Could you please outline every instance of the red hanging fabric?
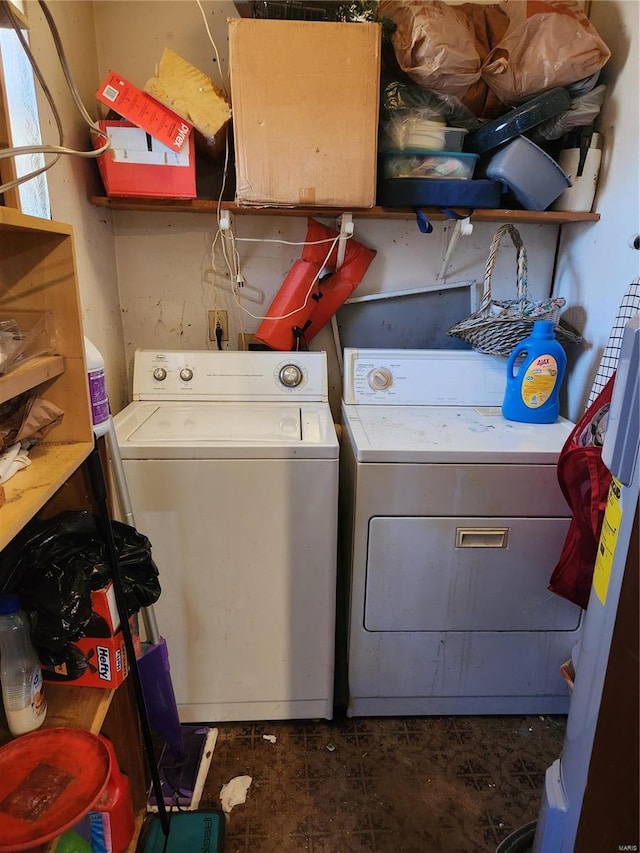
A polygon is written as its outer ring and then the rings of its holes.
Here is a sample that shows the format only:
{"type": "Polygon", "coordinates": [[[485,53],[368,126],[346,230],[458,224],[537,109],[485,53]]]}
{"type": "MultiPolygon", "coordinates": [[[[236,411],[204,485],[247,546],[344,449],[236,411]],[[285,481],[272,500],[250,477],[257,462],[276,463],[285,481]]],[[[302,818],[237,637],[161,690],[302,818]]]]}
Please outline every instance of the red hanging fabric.
{"type": "Polygon", "coordinates": [[[335,268],[338,257],[338,231],[329,228],[309,217],[306,239],[301,258],[295,262],[269,307],[267,314],[255,333],[256,338],[275,350],[287,351],[304,347],[333,315],[360,283],[376,253],[351,238],[347,240],[344,261],[340,269],[326,276],[322,281],[318,281],[321,270],[335,268]],[[330,241],[336,242],[329,253],[330,241]]]}
{"type": "Polygon", "coordinates": [[[321,268],[319,263],[314,263],[303,260],[296,260],[272,302],[264,319],[255,333],[256,338],[274,350],[287,351],[295,349],[297,341],[302,334],[316,303],[318,296],[318,278],[321,268]]]}
{"type": "Polygon", "coordinates": [[[558,480],[565,498],[572,512],[572,518],[559,560],[552,574],[548,589],[586,610],[589,599],[600,534],[612,475],[602,461],[602,437],[597,431],[603,432],[614,386],[615,372],[600,393],[578,421],[565,443],[558,458],[558,480]]]}
{"type": "MultiPolygon", "coordinates": [[[[310,341],[331,318],[359,285],[376,254],[375,250],[368,248],[350,237],[347,241],[343,264],[338,270],[323,280],[320,287],[320,297],[315,304],[305,331],[305,340],[310,341]]],[[[337,238],[339,233],[309,218],[306,242],[302,255],[303,259],[323,264],[327,254],[327,243],[316,243],[321,240],[327,241],[337,238]]],[[[336,243],[324,267],[335,267],[337,263],[338,247],[336,243]]]]}

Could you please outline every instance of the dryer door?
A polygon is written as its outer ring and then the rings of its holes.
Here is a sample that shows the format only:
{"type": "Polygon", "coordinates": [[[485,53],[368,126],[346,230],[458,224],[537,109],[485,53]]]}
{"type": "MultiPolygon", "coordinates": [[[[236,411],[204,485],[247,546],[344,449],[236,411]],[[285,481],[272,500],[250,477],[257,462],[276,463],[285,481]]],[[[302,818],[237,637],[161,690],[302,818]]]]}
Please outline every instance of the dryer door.
{"type": "Polygon", "coordinates": [[[434,631],[569,631],[578,628],[581,612],[579,608],[550,593],[547,588],[550,575],[562,548],[569,521],[563,518],[382,517],[374,517],[370,520],[367,557],[364,626],[367,631],[397,632],[434,631]]]}

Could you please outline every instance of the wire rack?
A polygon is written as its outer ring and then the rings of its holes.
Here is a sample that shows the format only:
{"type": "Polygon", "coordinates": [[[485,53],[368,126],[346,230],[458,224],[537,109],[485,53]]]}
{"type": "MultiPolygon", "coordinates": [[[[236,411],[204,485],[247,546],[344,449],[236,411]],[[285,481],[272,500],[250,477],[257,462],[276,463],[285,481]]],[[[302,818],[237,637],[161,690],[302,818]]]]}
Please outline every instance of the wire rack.
{"type": "Polygon", "coordinates": [[[299,0],[253,0],[253,18],[314,21],[335,21],[340,4],[328,2],[306,2],[299,0]]]}

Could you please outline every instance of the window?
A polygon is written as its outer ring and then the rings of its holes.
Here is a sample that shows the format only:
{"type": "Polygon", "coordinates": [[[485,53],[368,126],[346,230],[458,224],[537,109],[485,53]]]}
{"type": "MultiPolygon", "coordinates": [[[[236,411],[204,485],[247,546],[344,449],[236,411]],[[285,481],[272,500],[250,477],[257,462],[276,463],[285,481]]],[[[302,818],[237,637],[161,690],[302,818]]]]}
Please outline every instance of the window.
{"type": "MultiPolygon", "coordinates": [[[[15,31],[7,22],[5,27],[0,26],[0,103],[0,148],[42,144],[33,70],[15,31]]],[[[24,213],[44,218],[51,218],[49,194],[45,172],[5,193],[3,200],[4,205],[16,206],[24,213]]],[[[41,168],[45,165],[44,154],[26,154],[0,160],[0,183],[5,183],[41,168]]],[[[24,34],[28,40],[28,33],[25,29],[24,34]]]]}

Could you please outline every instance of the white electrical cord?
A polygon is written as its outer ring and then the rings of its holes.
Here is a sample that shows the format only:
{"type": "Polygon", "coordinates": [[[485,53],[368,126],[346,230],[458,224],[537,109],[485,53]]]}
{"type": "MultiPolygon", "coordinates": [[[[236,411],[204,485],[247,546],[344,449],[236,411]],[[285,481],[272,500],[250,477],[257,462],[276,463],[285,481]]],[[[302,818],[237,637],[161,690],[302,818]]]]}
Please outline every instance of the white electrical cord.
{"type": "MultiPolygon", "coordinates": [[[[29,45],[23,33],[20,25],[14,14],[10,4],[4,8],[8,8],[8,18],[25,54],[31,63],[34,74],[41,86],[44,94],[50,106],[57,127],[59,144],[64,145],[64,133],[61,119],[54,100],[49,88],[40,69],[31,53],[29,45]]],[[[57,163],[61,155],[56,155],[54,160],[40,168],[18,178],[0,187],[0,192],[6,192],[43,173],[57,163]]]]}
{"type": "Polygon", "coordinates": [[[275,243],[294,246],[304,246],[319,245],[325,243],[333,242],[334,238],[326,238],[314,241],[292,241],[276,238],[247,238],[235,237],[235,242],[247,242],[270,243],[275,243]]]}
{"type": "Polygon", "coordinates": [[[221,82],[222,89],[227,99],[229,99],[229,95],[223,75],[220,59],[217,47],[210,30],[203,7],[200,0],[195,0],[201,13],[207,34],[215,53],[218,70],[221,82]]]}
{"type": "MultiPolygon", "coordinates": [[[[234,255],[234,265],[230,264],[226,255],[224,234],[222,243],[223,253],[231,279],[233,297],[240,310],[257,320],[281,320],[290,318],[306,307],[311,296],[313,288],[340,239],[342,235],[338,234],[336,237],[310,243],[294,243],[294,245],[315,245],[319,243],[332,243],[317,273],[311,282],[301,305],[286,314],[280,315],[255,315],[240,303],[236,287],[244,281],[237,262],[239,258],[235,245],[235,237],[231,237],[234,255]]],[[[257,242],[277,242],[288,243],[288,241],[272,240],[257,240],[257,242]]],[[[221,233],[220,229],[216,235],[216,239],[221,233]]],[[[215,244],[215,239],[212,248],[215,244]]]]}

